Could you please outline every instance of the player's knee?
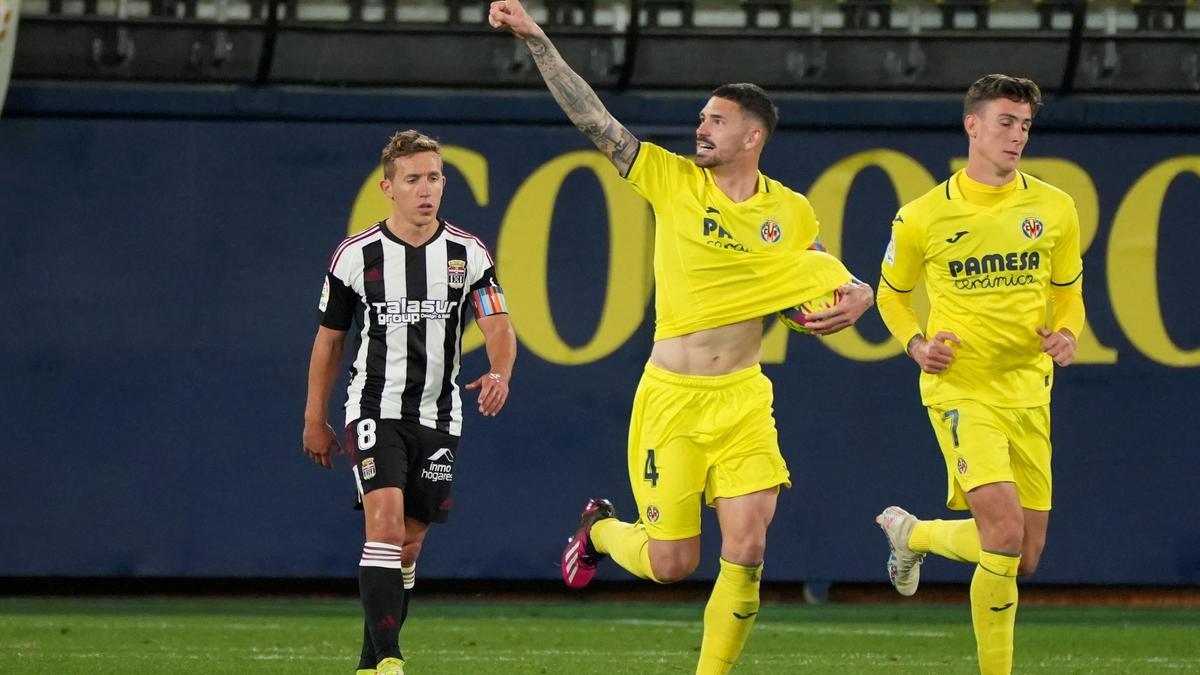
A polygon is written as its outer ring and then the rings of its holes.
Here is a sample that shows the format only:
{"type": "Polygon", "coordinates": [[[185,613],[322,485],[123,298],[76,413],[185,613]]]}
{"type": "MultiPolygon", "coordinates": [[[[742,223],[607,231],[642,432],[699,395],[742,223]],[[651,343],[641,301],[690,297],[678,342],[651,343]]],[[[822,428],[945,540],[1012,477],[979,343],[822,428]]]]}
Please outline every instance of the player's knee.
{"type": "Polygon", "coordinates": [[[1023,530],[1014,528],[1001,531],[999,537],[1001,550],[1008,552],[1022,551],[1023,535],[1023,530]]]}
{"type": "Polygon", "coordinates": [[[753,566],[760,564],[764,558],[766,543],[766,532],[764,527],[763,529],[747,530],[722,531],[723,539],[721,549],[721,557],[728,562],[740,565],[753,566]]]}
{"type": "Polygon", "coordinates": [[[1022,533],[1018,532],[1002,532],[992,537],[988,543],[984,543],[982,547],[984,550],[1014,555],[1022,550],[1022,533]]]}
{"type": "Polygon", "coordinates": [[[699,562],[698,551],[693,554],[690,550],[681,552],[674,552],[665,555],[651,556],[651,568],[654,580],[660,583],[672,583],[683,580],[689,576],[697,569],[699,562]]]}
{"type": "Polygon", "coordinates": [[[1024,530],[1024,523],[1019,511],[1015,514],[1002,516],[985,520],[977,519],[982,547],[986,550],[1000,552],[1017,552],[1023,550],[1024,530]]]}
{"type": "Polygon", "coordinates": [[[754,566],[763,562],[765,553],[765,541],[754,541],[750,542],[740,542],[734,545],[723,545],[721,557],[728,562],[745,566],[754,566]]]}
{"type": "Polygon", "coordinates": [[[685,561],[670,560],[657,563],[652,562],[651,566],[654,576],[655,581],[666,584],[680,581],[685,579],[693,573],[699,564],[685,561]]]}
{"type": "Polygon", "coordinates": [[[409,566],[414,565],[420,554],[422,543],[419,541],[405,543],[402,548],[401,560],[404,565],[409,566]]]}
{"type": "Polygon", "coordinates": [[[387,543],[403,547],[405,543],[405,527],[403,518],[389,517],[385,515],[378,515],[369,519],[366,526],[368,540],[387,543]]]}

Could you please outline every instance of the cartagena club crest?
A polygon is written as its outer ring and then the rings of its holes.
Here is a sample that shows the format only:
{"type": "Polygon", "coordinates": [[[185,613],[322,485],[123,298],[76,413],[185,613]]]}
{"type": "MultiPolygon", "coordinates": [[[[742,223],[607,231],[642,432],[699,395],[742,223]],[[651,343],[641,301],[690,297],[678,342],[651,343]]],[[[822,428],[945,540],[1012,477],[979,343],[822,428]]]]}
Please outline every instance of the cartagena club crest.
{"type": "Polygon", "coordinates": [[[776,244],[782,237],[782,232],[778,223],[774,220],[768,219],[762,224],[760,232],[763,241],[770,244],[776,244]]]}
{"type": "Polygon", "coordinates": [[[456,289],[460,289],[465,285],[466,271],[466,262],[462,260],[448,260],[447,267],[448,284],[450,288],[456,289]]]}
{"type": "Polygon", "coordinates": [[[1024,235],[1030,239],[1039,239],[1044,230],[1044,225],[1042,221],[1035,217],[1028,217],[1021,223],[1021,228],[1024,235]]]}

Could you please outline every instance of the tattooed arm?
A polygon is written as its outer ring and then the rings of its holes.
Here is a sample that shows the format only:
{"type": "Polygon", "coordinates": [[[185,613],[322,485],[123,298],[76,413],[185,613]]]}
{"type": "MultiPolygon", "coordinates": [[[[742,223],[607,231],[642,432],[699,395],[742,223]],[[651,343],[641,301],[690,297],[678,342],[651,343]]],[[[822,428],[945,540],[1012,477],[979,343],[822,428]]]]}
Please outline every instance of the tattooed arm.
{"type": "Polygon", "coordinates": [[[608,112],[587,82],[570,68],[541,28],[528,14],[519,0],[499,0],[490,4],[489,23],[496,28],[505,27],[525,42],[549,90],[574,125],[590,139],[612,162],[623,176],[628,174],[640,142],[608,112]]]}

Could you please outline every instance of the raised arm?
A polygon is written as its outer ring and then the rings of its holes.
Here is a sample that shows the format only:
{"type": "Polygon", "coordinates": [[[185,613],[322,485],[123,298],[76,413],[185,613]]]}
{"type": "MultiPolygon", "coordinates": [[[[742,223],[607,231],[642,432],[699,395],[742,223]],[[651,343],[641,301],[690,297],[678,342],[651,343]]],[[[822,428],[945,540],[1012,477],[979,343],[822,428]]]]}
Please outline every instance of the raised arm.
{"type": "Polygon", "coordinates": [[[541,28],[529,15],[519,0],[499,0],[491,3],[489,13],[489,24],[495,28],[506,28],[526,44],[550,92],[573,124],[590,139],[603,154],[609,158],[623,176],[627,174],[636,155],[639,142],[603,105],[588,83],[570,68],[541,28]]]}

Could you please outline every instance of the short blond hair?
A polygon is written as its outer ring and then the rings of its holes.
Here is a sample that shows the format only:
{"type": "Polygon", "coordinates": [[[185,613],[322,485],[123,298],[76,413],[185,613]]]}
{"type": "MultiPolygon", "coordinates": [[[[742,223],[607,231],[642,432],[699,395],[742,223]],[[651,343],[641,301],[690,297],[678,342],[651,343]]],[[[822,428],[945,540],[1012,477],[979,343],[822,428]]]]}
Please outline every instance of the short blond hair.
{"type": "Polygon", "coordinates": [[[440,145],[436,140],[416,130],[410,129],[403,131],[399,131],[393,134],[381,154],[381,162],[383,167],[385,179],[389,180],[393,177],[395,170],[394,160],[423,152],[434,152],[440,154],[440,145]]]}

